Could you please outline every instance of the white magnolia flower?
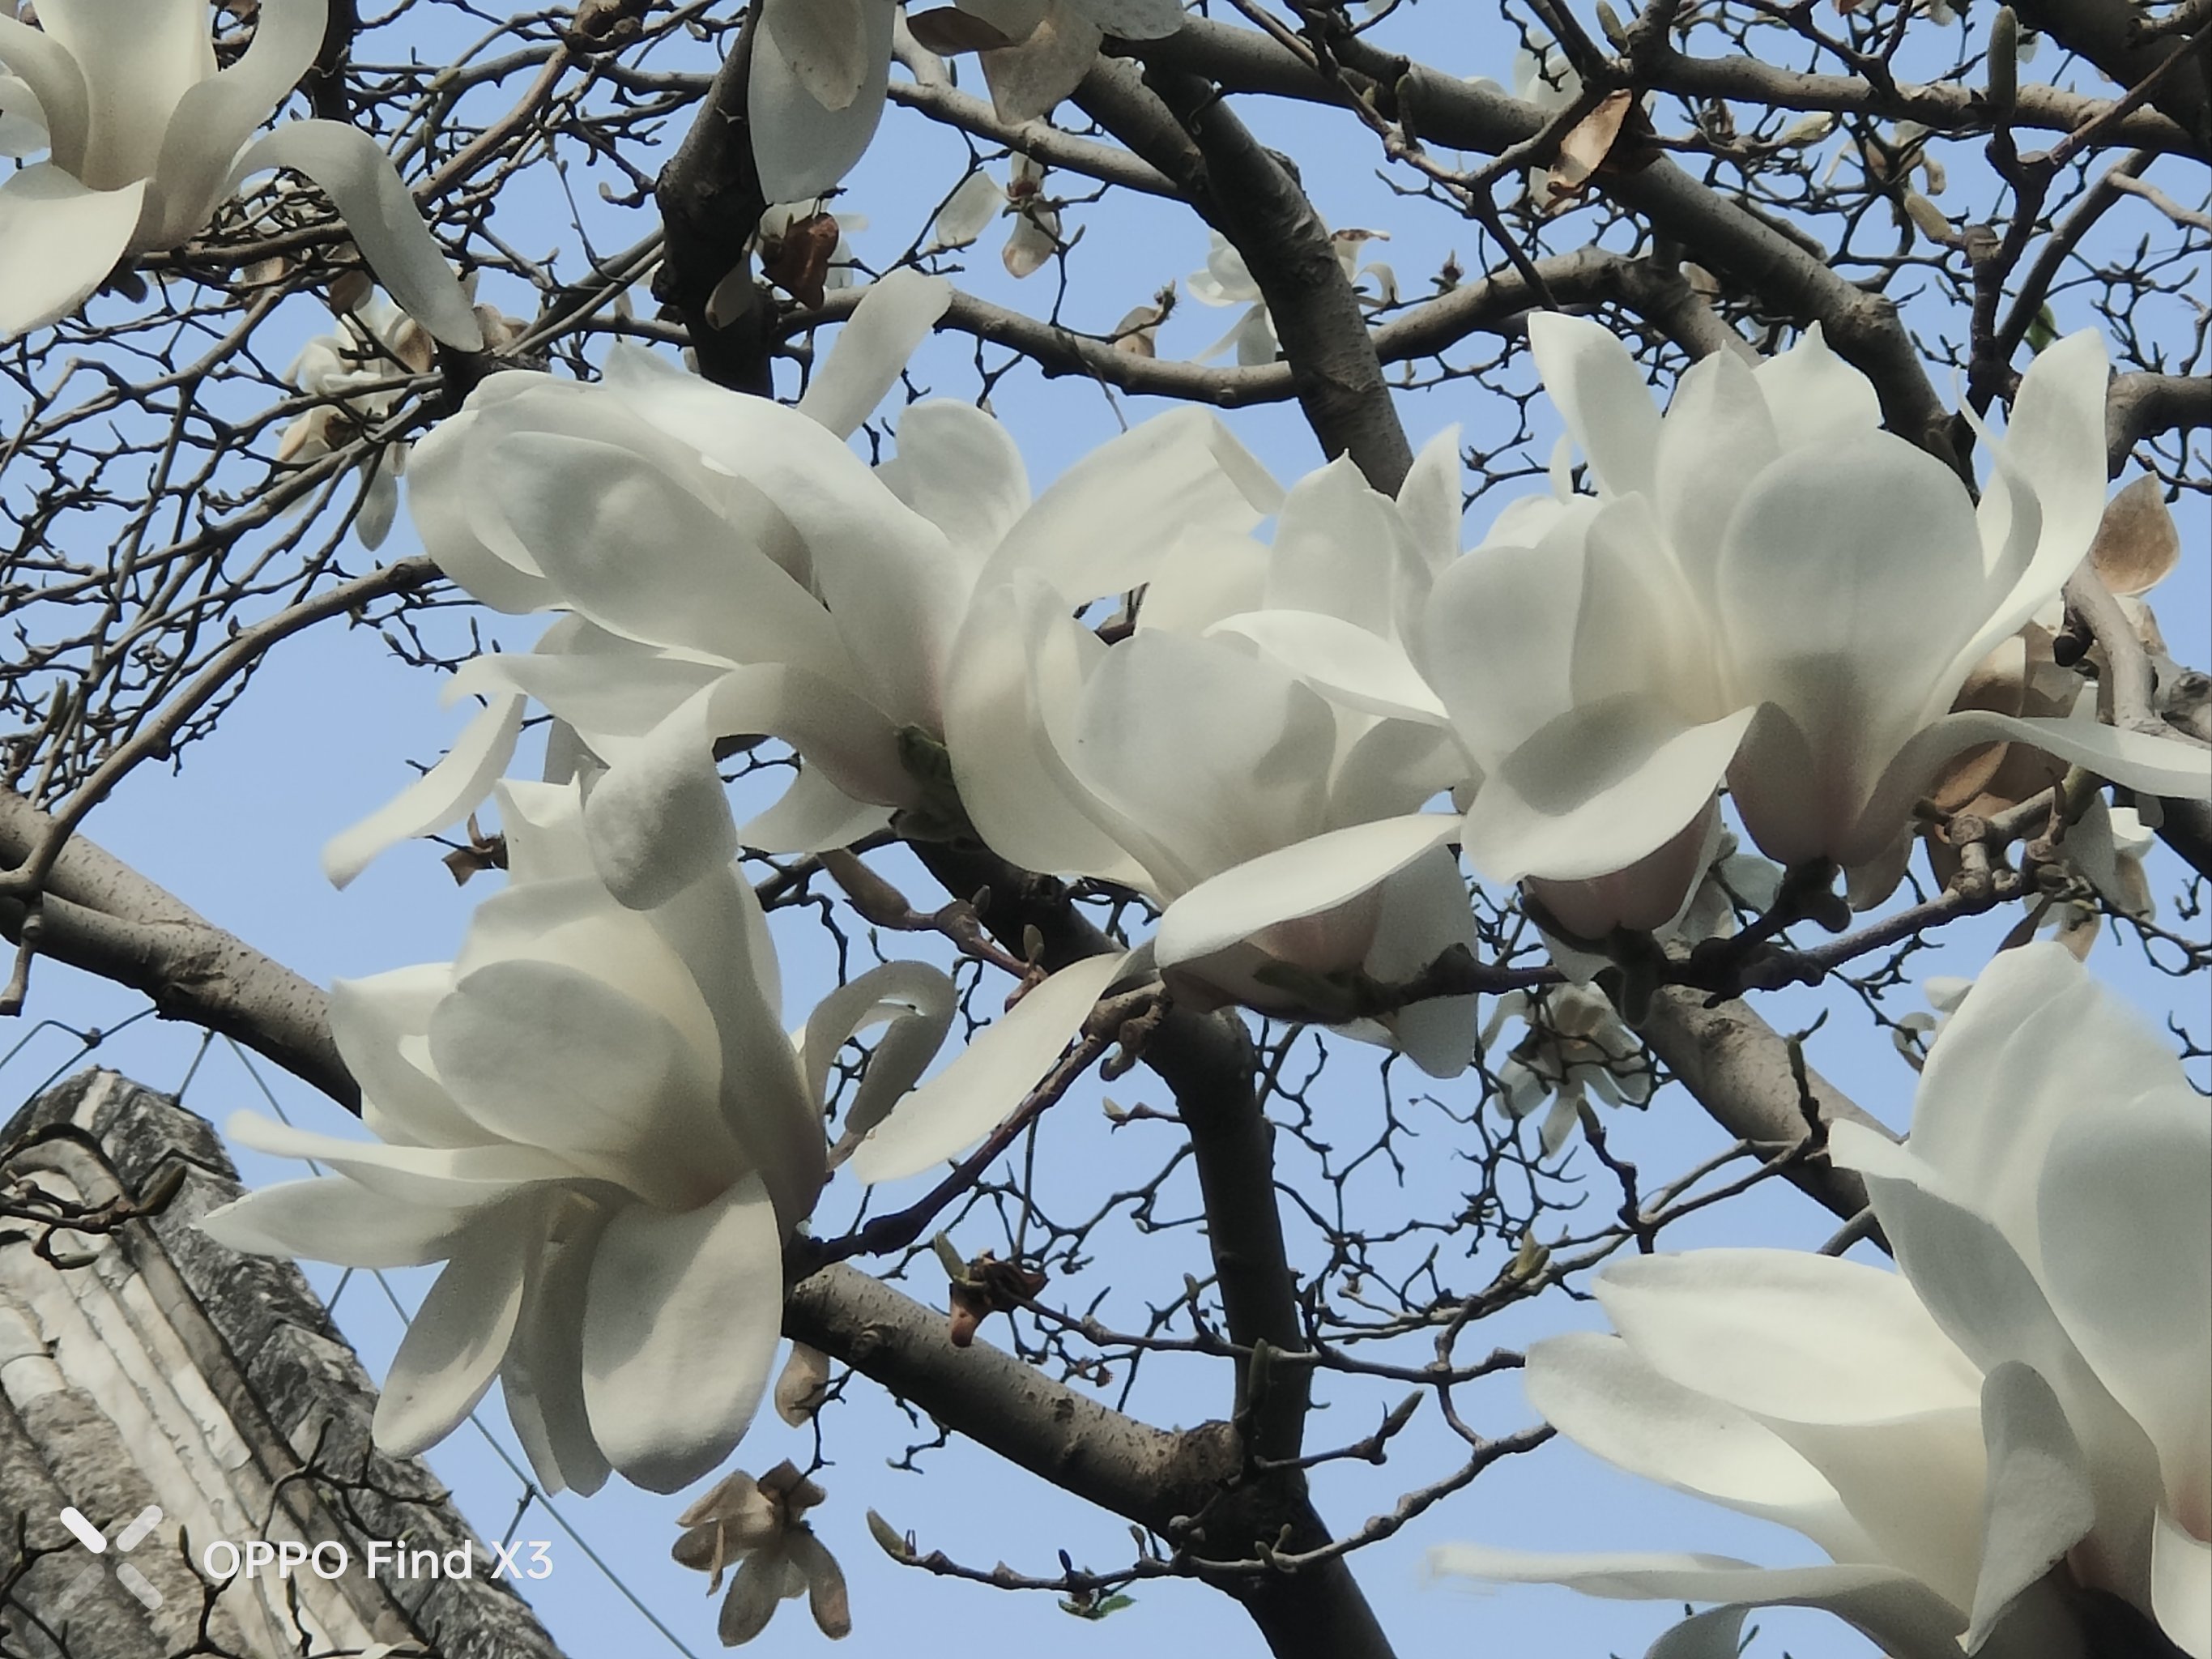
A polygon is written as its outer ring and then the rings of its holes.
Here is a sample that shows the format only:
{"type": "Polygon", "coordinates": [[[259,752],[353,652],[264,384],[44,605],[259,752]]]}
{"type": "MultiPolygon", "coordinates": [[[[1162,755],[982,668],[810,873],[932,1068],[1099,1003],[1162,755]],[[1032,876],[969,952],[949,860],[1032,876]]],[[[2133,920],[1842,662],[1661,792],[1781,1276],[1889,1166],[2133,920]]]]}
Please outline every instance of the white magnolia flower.
{"type": "MultiPolygon", "coordinates": [[[[1473,945],[1472,917],[1455,860],[1421,825],[1389,877],[1368,891],[1331,892],[1332,839],[1350,827],[1403,816],[1457,779],[1459,759],[1436,726],[1332,704],[1289,672],[1243,627],[1252,616],[1309,607],[1380,628],[1426,588],[1426,552],[1404,544],[1409,513],[1449,538],[1458,514],[1454,440],[1426,452],[1397,502],[1370,490],[1348,459],[1320,471],[1281,501],[1273,547],[1251,540],[1247,523],[1211,528],[1190,519],[1108,564],[1038,544],[1003,551],[982,576],[956,657],[945,733],[964,808],[984,841],[1023,867],[1121,883],[1169,908],[1155,944],[1157,960],[1186,987],[1285,1012],[1316,1007],[1316,979],[1356,970],[1383,983],[1409,979],[1454,944],[1473,945]],[[1110,644],[1075,617],[1097,599],[1146,585],[1133,629],[1110,644]],[[1224,890],[1215,878],[1293,847],[1304,849],[1302,871],[1261,891],[1224,890]],[[1188,896],[1204,886],[1213,896],[1194,908],[1188,896]]],[[[1422,1002],[1384,1019],[1389,1038],[1437,1075],[1463,1068],[1474,1047],[1471,999],[1422,1002]]]]}
{"type": "Polygon", "coordinates": [[[1014,155],[1007,185],[1002,187],[988,171],[977,167],[957,186],[932,223],[932,239],[926,253],[963,248],[975,242],[995,218],[1009,213],[1014,220],[1001,251],[1002,262],[1011,276],[1021,280],[1042,268],[1062,246],[1058,210],[1041,190],[1048,168],[1024,154],[1014,155]]]}
{"type": "Polygon", "coordinates": [[[0,183],[0,339],[46,325],[74,310],[125,257],[177,246],[198,233],[247,174],[273,167],[294,167],[323,187],[381,281],[437,338],[463,350],[482,348],[476,318],[389,159],[365,132],[319,118],[290,122],[248,145],[248,138],[277,110],[313,63],[325,34],[327,0],[261,0],[250,46],[235,64],[218,71],[213,46],[213,9],[205,0],[45,0],[38,28],[0,11],[0,112],[9,155],[50,148],[50,160],[22,168],[0,183]]]}
{"type": "Polygon", "coordinates": [[[1653,1065],[1602,991],[1589,984],[1567,984],[1552,987],[1538,994],[1512,990],[1498,998],[1480,1036],[1486,1051],[1497,1042],[1507,1018],[1519,1018],[1525,1033],[1495,1073],[1501,1104],[1510,1117],[1520,1121],[1550,1102],[1539,1132],[1543,1155],[1557,1154],[1573,1133],[1590,1091],[1608,1106],[1646,1103],[1656,1079],[1653,1065]]]}
{"type": "Polygon", "coordinates": [[[1901,1147],[1857,1125],[1834,1127],[1834,1159],[1863,1173],[1901,1272],[1788,1250],[1716,1249],[1623,1261],[1600,1273],[1595,1289],[1620,1334],[1576,1334],[1534,1345],[1524,1378],[1532,1403],[1566,1435],[1625,1469],[1802,1532],[1828,1553],[1832,1565],[1776,1570],[1704,1554],[1540,1555],[1464,1546],[1437,1552],[1439,1567],[1494,1580],[1568,1583],[1598,1595],[1723,1604],[1673,1638],[1731,1653],[1746,1607],[1788,1602],[1829,1608],[1898,1659],[2078,1659],[2155,1649],[2147,1622],[2189,1659],[2212,1656],[2212,1115],[2162,1041],[2055,944],[2000,953],[1942,1035],[1921,1081],[1911,1139],[1901,1147]]]}
{"type": "MultiPolygon", "coordinates": [[[[1137,583],[1160,548],[1184,526],[1248,528],[1261,518],[1244,486],[1264,475],[1210,413],[1178,410],[1107,444],[1032,501],[1018,450],[995,419],[963,404],[921,404],[902,414],[896,459],[872,471],[842,441],[873,408],[948,300],[947,284],[904,271],[874,285],[796,410],[717,388],[641,350],[617,350],[598,386],[516,375],[496,376],[416,450],[409,503],[426,546],[471,593],[501,609],[568,611],[533,653],[475,659],[452,689],[491,693],[494,702],[439,768],[325,850],[325,868],[343,881],[392,842],[459,821],[507,761],[525,693],[568,724],[611,769],[588,805],[595,854],[625,901],[650,903],[744,844],[784,851],[845,846],[903,811],[957,825],[958,809],[942,752],[947,684],[971,592],[987,564],[1040,559],[1137,583]],[[778,805],[732,834],[714,757],[717,738],[763,732],[792,744],[805,765],[778,805]]],[[[967,775],[989,773],[995,757],[976,754],[967,775]]]]}
{"type": "Polygon", "coordinates": [[[1923,1068],[1925,1049],[1956,1012],[1973,987],[1973,979],[1955,975],[1933,975],[1922,982],[1921,990],[1932,1012],[1913,1011],[1895,1022],[1891,1032],[1893,1044],[1915,1071],[1923,1068]]]}
{"type": "Polygon", "coordinates": [[[234,1139],[274,1155],[313,1158],[334,1173],[255,1192],[207,1218],[206,1229],[232,1248],[373,1267],[446,1263],[401,1343],[376,1411],[378,1443],[404,1455],[450,1433],[497,1378],[520,1436],[547,1489],[596,1490],[611,1469],[652,1490],[675,1491],[730,1455],[766,1391],[781,1327],[784,1241],[811,1210],[826,1171],[823,1116],[837,1051],[856,1031],[889,1025],[847,1109],[847,1129],[874,1132],[850,1163],[861,1180],[893,1179],[928,1167],[994,1127],[1050,1065],[1121,963],[1111,956],[1078,963],[1034,990],[927,1085],[908,1091],[950,1029],[957,996],[945,975],[919,963],[889,963],[835,992],[811,1013],[795,1046],[780,1024],[779,969],[757,899],[732,865],[718,865],[647,908],[620,903],[594,871],[579,785],[504,784],[501,798],[511,884],[477,908],[459,959],[336,985],[332,1034],[362,1093],[369,1143],[312,1133],[241,1114],[229,1127],[234,1139]]]}
{"type": "MultiPolygon", "coordinates": [[[[836,185],[865,154],[881,117],[891,58],[896,11],[890,0],[766,0],[752,46],[747,109],[757,166],[769,199],[787,202],[820,195],[836,185]]],[[[1184,14],[1179,0],[954,0],[954,4],[1013,44],[983,55],[1001,118],[1016,124],[1043,115],[1081,81],[1107,33],[1131,40],[1160,39],[1182,28],[1184,14]]]]}
{"type": "MultiPolygon", "coordinates": [[[[1234,349],[1238,365],[1249,367],[1273,362],[1279,353],[1279,343],[1259,286],[1242,256],[1220,232],[1212,232],[1206,269],[1190,274],[1186,282],[1194,298],[1209,307],[1245,306],[1245,311],[1230,331],[1200,355],[1196,361],[1206,362],[1234,349]]],[[[1373,310],[1398,303],[1398,288],[1394,269],[1385,262],[1364,260],[1363,249],[1370,240],[1388,240],[1388,232],[1347,228],[1332,233],[1334,252],[1362,307],[1373,310]]]]}
{"type": "Polygon", "coordinates": [[[684,1512],[678,1523],[686,1529],[671,1552],[677,1563],[710,1574],[709,1595],[720,1591],[726,1570],[736,1568],[716,1626],[721,1644],[733,1647],[749,1643],[765,1630],[781,1601],[805,1595],[818,1629],[833,1640],[850,1633],[851,1620],[846,1583],[841,1567],[802,1516],[824,1501],[824,1492],[787,1460],[756,1480],[743,1471],[733,1472],[684,1512]]]}

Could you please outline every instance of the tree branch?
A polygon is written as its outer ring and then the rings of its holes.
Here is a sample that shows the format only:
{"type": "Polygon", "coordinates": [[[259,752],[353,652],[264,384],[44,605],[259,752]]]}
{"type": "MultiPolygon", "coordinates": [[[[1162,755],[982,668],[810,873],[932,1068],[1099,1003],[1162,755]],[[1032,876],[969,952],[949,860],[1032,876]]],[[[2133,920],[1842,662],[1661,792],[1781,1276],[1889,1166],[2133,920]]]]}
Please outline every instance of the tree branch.
{"type": "Polygon", "coordinates": [[[2117,375],[2108,394],[2106,431],[2110,472],[2117,477],[2136,443],[2165,432],[2212,428],[2212,377],[2132,373],[2117,375]]]}
{"type": "Polygon", "coordinates": [[[2212,100],[2202,40],[2179,40],[2145,30],[2143,11],[2130,0],[2019,0],[2014,9],[2023,26],[2048,34],[2057,45],[2088,60],[2112,81],[2124,88],[2133,88],[2162,69],[2177,53],[2194,53],[2195,62],[2173,66],[2153,91],[2149,101],[2190,135],[2197,155],[2212,158],[2212,100]]]}

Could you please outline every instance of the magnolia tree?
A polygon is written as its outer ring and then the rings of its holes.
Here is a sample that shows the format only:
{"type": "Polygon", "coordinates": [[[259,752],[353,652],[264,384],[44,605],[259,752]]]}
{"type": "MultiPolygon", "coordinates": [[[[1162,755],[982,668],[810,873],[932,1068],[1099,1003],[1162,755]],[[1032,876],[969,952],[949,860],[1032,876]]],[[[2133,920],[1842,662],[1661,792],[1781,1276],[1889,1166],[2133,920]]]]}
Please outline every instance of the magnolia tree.
{"type": "Polygon", "coordinates": [[[543,1490],[663,1493],[676,1559],[710,1575],[730,1645],[800,1595],[829,1638],[879,1617],[830,1551],[846,1409],[872,1389],[1128,1526],[1126,1556],[1083,1563],[1006,1524],[994,1568],[923,1541],[958,1495],[921,1482],[874,1536],[901,1572],[1031,1592],[1095,1621],[1143,1595],[1231,1597],[1273,1654],[1370,1659],[1393,1652],[1361,1554],[1406,1531],[1443,1573],[1649,1601],[1653,1655],[1735,1655],[1758,1607],[1815,1607],[1897,1659],[2212,1656],[2212,1116],[2201,1090],[2212,758],[2203,661],[2206,179],[2212,134],[2203,0],[1647,3],[1098,0],[603,0],[519,13],[419,0],[374,18],[347,0],[13,0],[0,8],[0,367],[6,377],[0,921],[15,950],[5,1011],[35,1012],[84,969],[260,1054],[360,1116],[365,1135],[235,1121],[236,1142],[314,1166],[208,1218],[226,1244],[367,1269],[436,1268],[381,1385],[379,1442],[425,1451],[497,1390],[543,1490]],[[96,847],[101,803],[253,700],[256,668],[364,622],[469,718],[411,782],[401,744],[343,757],[386,804],[328,832],[324,872],[468,883],[466,933],[316,988],[96,847]],[[1636,1476],[1795,1530],[1762,1565],[1663,1537],[1626,1553],[1533,1531],[1485,1493],[1560,1436],[1636,1476]],[[1346,1471],[1388,1462],[1395,1498],[1363,1522],[1331,1500],[1346,1471]]]}

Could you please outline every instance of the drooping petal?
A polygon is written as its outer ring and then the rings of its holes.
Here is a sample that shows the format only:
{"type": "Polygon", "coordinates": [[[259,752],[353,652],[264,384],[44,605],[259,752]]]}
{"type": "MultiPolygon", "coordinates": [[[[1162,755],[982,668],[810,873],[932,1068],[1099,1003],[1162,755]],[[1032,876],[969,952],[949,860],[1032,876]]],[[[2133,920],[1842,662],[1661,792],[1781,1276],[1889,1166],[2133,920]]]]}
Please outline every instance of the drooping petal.
{"type": "Polygon", "coordinates": [[[274,1156],[313,1160],[385,1197],[409,1205],[482,1211],[528,1187],[575,1180],[582,1172],[571,1162],[547,1150],[505,1143],[454,1148],[397,1146],[312,1133],[240,1112],[225,1124],[226,1135],[238,1144],[274,1156]]]}
{"type": "Polygon", "coordinates": [[[830,1078],[839,1051],[848,1041],[878,1023],[888,1025],[847,1109],[848,1131],[863,1132],[875,1126],[909,1088],[940,1048],[958,1002],[957,989],[944,973],[924,963],[903,961],[884,963],[842,986],[823,1000],[809,1017],[799,1047],[810,1109],[817,1113],[828,1103],[830,1078]]]}
{"type": "Polygon", "coordinates": [[[913,353],[950,306],[953,290],[947,281],[905,267],[890,272],[870,286],[837,335],[825,362],[820,366],[797,404],[799,410],[842,439],[859,428],[897,381],[913,353]]]}
{"type": "Polygon", "coordinates": [[[460,821],[489,794],[493,782],[512,758],[522,723],[524,700],[518,696],[496,697],[470,721],[442,760],[392,800],[334,837],[324,847],[321,860],[324,872],[335,886],[344,888],[381,852],[404,840],[434,834],[460,821]]]}
{"type": "Polygon", "coordinates": [[[570,1200],[554,1209],[547,1238],[532,1262],[501,1380],[510,1421],[538,1479],[552,1494],[567,1489],[587,1496],[602,1487],[611,1469],[592,1435],[583,1392],[581,1349],[589,1273],[609,1214],[597,1206],[570,1200]]]}
{"type": "Polygon", "coordinates": [[[1328,911],[1372,889],[1452,837],[1459,823],[1450,815],[1416,813],[1338,830],[1293,843],[1229,869],[1195,885],[1168,908],[1155,939],[1155,958],[1164,968],[1200,959],[1274,925],[1328,911]]]}
{"type": "MultiPolygon", "coordinates": [[[[1361,966],[1369,977],[1382,984],[1408,981],[1455,945],[1474,952],[1480,943],[1465,883],[1455,859],[1445,849],[1437,848],[1382,883],[1374,942],[1361,966]]],[[[1468,1067],[1479,1047],[1477,997],[1470,995],[1431,997],[1382,1017],[1393,1045],[1431,1077],[1455,1078],[1468,1067]]]]}
{"type": "Polygon", "coordinates": [[[872,1184],[916,1173],[956,1154],[1001,1122],[1047,1073],[1126,963],[1123,955],[1110,953],[1085,959],[1059,970],[981,1033],[939,1074],[899,1101],[852,1157],[851,1166],[857,1178],[872,1184]]]}
{"type": "Polygon", "coordinates": [[[230,189],[254,173],[271,167],[292,168],[307,176],[328,195],[379,281],[398,304],[441,342],[460,351],[481,351],[484,341],[475,308],[423,221],[413,197],[381,148],[363,131],[336,121],[309,119],[286,122],[247,148],[231,171],[230,189]]]}
{"type": "MultiPolygon", "coordinates": [[[[51,165],[76,179],[83,166],[88,135],[89,94],[80,64],[58,38],[18,19],[11,11],[0,11],[0,59],[33,94],[52,149],[51,165]]],[[[0,239],[0,246],[7,246],[9,239],[0,239]]]]}
{"type": "Polygon", "coordinates": [[[422,1265],[447,1257],[468,1216],[453,1210],[397,1202],[344,1177],[333,1176],[283,1182],[253,1191],[202,1218],[200,1229],[229,1249],[253,1254],[304,1257],[352,1267],[376,1269],[422,1265]]]}
{"type": "Polygon", "coordinates": [[[520,1312],[533,1234],[527,1212],[488,1217],[467,1232],[413,1317],[398,1350],[374,1408],[374,1433],[377,1446],[395,1456],[414,1455],[438,1443],[469,1415],[491,1384],[508,1347],[520,1312]]]}
{"type": "Polygon", "coordinates": [[[1528,339],[1546,389],[1607,494],[1656,496],[1661,418],[1642,372],[1619,338],[1595,320],[1546,311],[1530,313],[1528,339]]]}
{"type": "Polygon", "coordinates": [[[145,188],[143,179],[112,191],[89,191],[57,165],[47,161],[24,167],[0,182],[0,342],[70,314],[104,280],[123,255],[140,215],[145,188]]]}
{"type": "MultiPolygon", "coordinates": [[[[796,202],[819,196],[835,185],[864,154],[880,118],[890,63],[895,9],[877,0],[863,0],[858,9],[863,33],[860,56],[866,74],[853,95],[841,108],[830,109],[815,97],[779,46],[781,17],[760,32],[750,66],[747,108],[755,158],[764,194],[770,202],[796,202]]],[[[768,13],[806,12],[813,0],[769,0],[768,13]]]]}
{"type": "Polygon", "coordinates": [[[1617,699],[1571,711],[1534,734],[1484,779],[1467,814],[1464,841],[1470,862],[1487,878],[1508,883],[1527,876],[1573,881],[1608,875],[1634,865],[1692,823],[1705,809],[1758,711],[1747,708],[1702,724],[1687,724],[1648,699],[1617,699]]]}
{"type": "Polygon", "coordinates": [[[592,1261],[581,1342],[584,1396],[593,1435],[611,1466],[651,1492],[674,1492],[720,1464],[743,1437],[767,1388],[781,1334],[783,1295],[781,1237],[773,1205],[757,1176],[746,1176],[720,1198],[695,1210],[673,1214],[629,1206],[611,1220],[592,1261]]]}
{"type": "Polygon", "coordinates": [[[399,969],[363,979],[334,981],[331,993],[330,1025],[339,1054],[362,1091],[362,1120],[389,1144],[455,1146],[483,1144],[487,1138],[483,1128],[462,1112],[440,1083],[408,1059],[403,1046],[409,1039],[424,1036],[436,1004],[451,990],[453,980],[451,964],[441,963],[399,969]]]}

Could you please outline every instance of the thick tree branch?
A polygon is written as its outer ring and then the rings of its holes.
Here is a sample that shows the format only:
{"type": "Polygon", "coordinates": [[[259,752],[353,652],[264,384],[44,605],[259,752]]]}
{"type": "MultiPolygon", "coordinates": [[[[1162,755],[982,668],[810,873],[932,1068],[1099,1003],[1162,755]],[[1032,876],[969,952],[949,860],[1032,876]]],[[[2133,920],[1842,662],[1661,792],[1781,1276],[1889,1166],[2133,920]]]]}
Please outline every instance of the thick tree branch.
{"type": "Polygon", "coordinates": [[[2117,477],[2136,444],[2166,432],[2212,428],[2212,377],[2133,373],[2116,376],[2108,395],[2106,430],[2110,472],[2117,477]]]}
{"type": "Polygon", "coordinates": [[[1090,115],[1172,181],[1206,221],[1237,248],[1261,291],[1290,371],[1298,401],[1325,453],[1350,455],[1373,488],[1394,495],[1413,458],[1356,295],[1333,240],[1285,161],[1262,147],[1204,81],[1170,70],[1152,71],[1140,86],[1128,64],[1103,59],[1078,90],[1077,100],[1090,115]]]}
{"type": "Polygon", "coordinates": [[[2130,0],[2019,0],[2014,8],[2023,26],[2047,33],[2059,46],[2088,60],[2117,85],[2130,88],[2151,76],[2178,54],[2192,53],[2194,61],[2176,65],[2163,76],[2148,101],[2190,135],[2197,155],[2212,157],[2212,88],[2202,40],[2179,40],[2146,30],[2143,10],[2130,0]]]}

